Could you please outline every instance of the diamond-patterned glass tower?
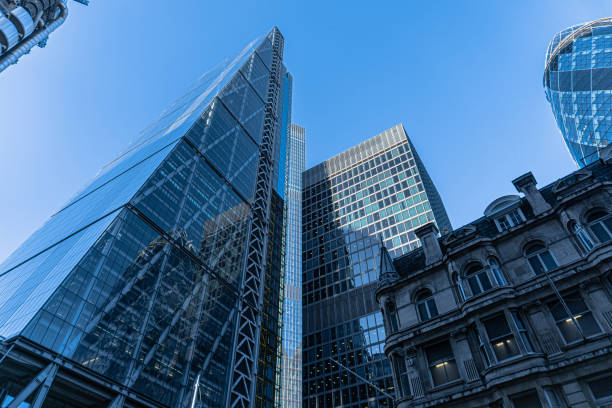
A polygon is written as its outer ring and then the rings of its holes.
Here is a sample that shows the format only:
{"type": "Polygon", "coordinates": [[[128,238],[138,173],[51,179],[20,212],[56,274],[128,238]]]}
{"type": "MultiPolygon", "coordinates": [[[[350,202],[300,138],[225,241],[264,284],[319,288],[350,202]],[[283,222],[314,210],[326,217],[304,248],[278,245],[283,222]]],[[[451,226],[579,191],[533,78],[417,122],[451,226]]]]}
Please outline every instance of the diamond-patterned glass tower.
{"type": "Polygon", "coordinates": [[[544,84],[546,96],[570,153],[579,166],[583,167],[597,160],[601,149],[608,145],[612,137],[612,18],[608,17],[586,23],[573,26],[555,35],[548,48],[545,61],[544,84]]]}
{"type": "MultiPolygon", "coordinates": [[[[135,407],[189,407],[193,402],[208,407],[249,407],[255,402],[259,352],[270,353],[263,345],[266,336],[279,336],[278,318],[263,312],[264,289],[274,292],[277,313],[283,286],[265,278],[281,270],[282,254],[282,200],[276,192],[279,169],[285,166],[281,147],[282,121],[286,71],[283,63],[283,37],[276,27],[267,35],[249,44],[243,51],[203,76],[188,93],[165,111],[123,155],[103,169],[95,179],[0,265],[0,406],[18,407],[23,400],[37,407],[81,407],[90,406],[135,407]],[[263,322],[277,329],[261,331],[263,322]]],[[[259,362],[267,369],[277,370],[273,363],[259,362]]],[[[278,361],[278,350],[271,352],[278,361]]]]}

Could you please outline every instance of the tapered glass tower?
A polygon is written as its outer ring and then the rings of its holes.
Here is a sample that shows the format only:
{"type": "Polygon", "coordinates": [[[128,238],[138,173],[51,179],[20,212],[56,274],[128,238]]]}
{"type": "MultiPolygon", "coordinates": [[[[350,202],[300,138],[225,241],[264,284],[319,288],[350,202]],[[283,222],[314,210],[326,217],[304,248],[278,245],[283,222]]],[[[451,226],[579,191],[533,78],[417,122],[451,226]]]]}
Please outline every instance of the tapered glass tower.
{"type": "Polygon", "coordinates": [[[393,385],[390,366],[383,353],[384,327],[381,313],[374,296],[379,274],[381,240],[393,256],[406,253],[419,245],[413,230],[433,220],[441,231],[451,231],[451,226],[439,195],[402,125],[398,125],[304,172],[303,207],[303,378],[304,408],[392,406],[393,385]]]}
{"type": "Polygon", "coordinates": [[[0,267],[0,406],[18,407],[24,401],[38,407],[72,407],[95,406],[128,407],[187,407],[194,401],[206,407],[251,407],[258,401],[262,407],[274,402],[278,372],[284,224],[284,202],[278,190],[280,169],[285,167],[281,145],[284,123],[288,75],[283,64],[283,37],[276,28],[202,77],[187,94],[166,110],[123,155],[103,169],[100,174],[6,260],[0,267]]]}
{"type": "Polygon", "coordinates": [[[608,17],[586,23],[573,26],[555,35],[548,48],[545,61],[544,84],[545,92],[558,125],[572,157],[581,168],[598,159],[600,150],[608,145],[612,139],[612,18],[608,17]]]}

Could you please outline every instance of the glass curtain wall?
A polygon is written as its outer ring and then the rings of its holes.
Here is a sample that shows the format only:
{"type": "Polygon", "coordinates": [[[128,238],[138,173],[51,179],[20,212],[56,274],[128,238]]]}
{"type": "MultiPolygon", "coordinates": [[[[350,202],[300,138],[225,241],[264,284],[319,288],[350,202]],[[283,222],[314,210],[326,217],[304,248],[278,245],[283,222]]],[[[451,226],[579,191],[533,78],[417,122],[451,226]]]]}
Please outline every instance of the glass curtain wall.
{"type": "Polygon", "coordinates": [[[346,367],[390,393],[394,393],[389,361],[383,355],[384,327],[374,295],[379,273],[381,239],[393,257],[403,254],[419,246],[414,230],[423,224],[434,221],[441,231],[450,231],[451,227],[442,202],[402,125],[398,125],[304,172],[303,207],[303,325],[303,378],[304,406],[313,408],[336,407],[392,406],[392,401],[351,373],[346,367]]]}

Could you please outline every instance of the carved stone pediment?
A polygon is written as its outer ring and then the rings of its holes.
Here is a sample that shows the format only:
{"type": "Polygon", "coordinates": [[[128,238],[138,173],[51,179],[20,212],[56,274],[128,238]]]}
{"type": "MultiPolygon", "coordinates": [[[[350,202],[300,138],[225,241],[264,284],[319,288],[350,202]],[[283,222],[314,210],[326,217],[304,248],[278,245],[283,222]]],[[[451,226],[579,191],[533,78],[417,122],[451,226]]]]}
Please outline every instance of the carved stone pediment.
{"type": "Polygon", "coordinates": [[[477,228],[473,225],[470,224],[465,226],[446,235],[443,240],[443,244],[446,246],[453,246],[473,237],[477,234],[477,228]]]}
{"type": "Polygon", "coordinates": [[[584,169],[573,173],[566,177],[558,181],[553,187],[552,191],[556,194],[568,193],[569,192],[580,187],[582,183],[592,177],[592,172],[584,169]]]}

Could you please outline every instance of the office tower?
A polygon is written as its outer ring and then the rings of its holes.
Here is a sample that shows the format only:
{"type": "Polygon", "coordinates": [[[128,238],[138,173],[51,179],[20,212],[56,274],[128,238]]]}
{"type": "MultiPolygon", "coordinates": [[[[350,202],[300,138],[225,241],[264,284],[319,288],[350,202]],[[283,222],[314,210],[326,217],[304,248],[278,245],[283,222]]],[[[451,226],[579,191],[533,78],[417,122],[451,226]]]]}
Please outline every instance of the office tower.
{"type": "Polygon", "coordinates": [[[546,95],[558,125],[571,155],[579,166],[583,167],[597,160],[600,150],[609,144],[612,134],[612,18],[608,17],[586,23],[573,26],[555,35],[548,48],[546,55],[543,83],[546,95]]]}
{"type": "Polygon", "coordinates": [[[440,197],[414,147],[400,124],[304,172],[303,177],[303,315],[303,382],[304,406],[310,408],[338,407],[391,406],[394,391],[389,364],[382,351],[385,332],[382,317],[374,296],[379,273],[381,239],[393,256],[403,254],[419,246],[414,230],[424,224],[434,221],[443,232],[450,232],[451,226],[440,197]]]}
{"type": "MultiPolygon", "coordinates": [[[[37,45],[41,48],[45,46],[49,35],[64,22],[68,14],[66,0],[0,0],[0,73],[9,66],[16,63],[20,57],[30,52],[33,47],[37,45]]],[[[88,4],[88,0],[74,0],[83,4],[88,4]]]]}
{"type": "Polygon", "coordinates": [[[287,162],[285,202],[286,208],[286,235],[285,244],[286,252],[284,281],[282,357],[280,408],[300,408],[302,404],[302,262],[302,173],[305,168],[305,129],[292,123],[288,141],[288,158],[287,162]]]}
{"type": "Polygon", "coordinates": [[[284,111],[286,70],[283,64],[283,37],[276,28],[200,78],[184,97],[175,102],[133,143],[131,149],[103,169],[98,176],[40,228],[0,266],[0,400],[10,408],[18,407],[24,399],[34,407],[72,407],[95,406],[124,407],[188,407],[194,402],[205,407],[252,407],[258,390],[270,388],[267,379],[276,375],[278,360],[280,278],[270,281],[266,278],[283,270],[276,264],[282,257],[282,201],[278,196],[281,141],[287,115],[284,111]],[[256,376],[262,371],[272,371],[272,375],[256,376]]]}

